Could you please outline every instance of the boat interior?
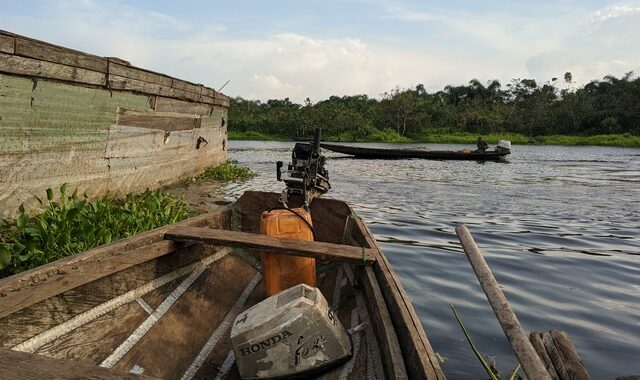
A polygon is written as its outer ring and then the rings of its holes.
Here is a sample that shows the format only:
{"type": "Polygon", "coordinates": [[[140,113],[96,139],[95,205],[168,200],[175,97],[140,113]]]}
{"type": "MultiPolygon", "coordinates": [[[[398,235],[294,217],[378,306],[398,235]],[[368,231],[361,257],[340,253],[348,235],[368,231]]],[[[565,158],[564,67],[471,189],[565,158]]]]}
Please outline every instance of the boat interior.
{"type": "MultiPolygon", "coordinates": [[[[24,363],[25,378],[36,377],[40,357],[44,360],[41,371],[58,366],[62,372],[73,369],[97,375],[108,369],[106,377],[136,375],[170,379],[237,379],[239,375],[229,335],[232,323],[240,313],[265,298],[258,252],[272,243],[255,246],[251,237],[260,233],[260,215],[264,211],[279,205],[279,193],[247,192],[235,203],[219,210],[66,258],[0,281],[0,341],[5,353],[16,356],[12,360],[24,363]],[[167,239],[180,228],[194,234],[193,238],[167,239]],[[197,238],[205,230],[218,233],[213,238],[197,238]]],[[[420,378],[445,378],[407,297],[367,228],[346,203],[330,199],[318,198],[311,204],[311,212],[317,243],[300,243],[316,249],[318,287],[346,329],[351,329],[352,357],[338,366],[314,376],[324,379],[399,378],[408,376],[420,378]],[[344,247],[343,256],[322,256],[333,247],[337,253],[344,247]]]]}

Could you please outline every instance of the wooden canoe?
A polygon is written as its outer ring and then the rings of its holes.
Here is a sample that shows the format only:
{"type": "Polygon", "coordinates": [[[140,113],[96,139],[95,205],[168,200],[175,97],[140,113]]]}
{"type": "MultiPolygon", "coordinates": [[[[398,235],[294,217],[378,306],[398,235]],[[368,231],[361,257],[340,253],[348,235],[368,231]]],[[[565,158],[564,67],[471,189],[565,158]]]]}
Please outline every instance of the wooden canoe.
{"type": "Polygon", "coordinates": [[[499,150],[481,152],[473,151],[433,151],[405,149],[392,149],[374,148],[322,143],[320,147],[335,152],[355,156],[356,158],[373,159],[408,159],[413,158],[439,160],[460,160],[483,161],[497,161],[502,160],[511,152],[508,150],[499,150]]]}
{"type": "Polygon", "coordinates": [[[0,280],[0,378],[15,379],[58,378],[94,378],[239,379],[229,336],[231,322],[241,312],[264,298],[256,251],[270,251],[318,258],[318,286],[347,329],[362,324],[353,337],[353,356],[349,361],[320,375],[327,379],[389,378],[444,379],[442,370],[411,303],[397,277],[366,226],[345,202],[322,198],[314,200],[311,210],[318,243],[273,238],[259,234],[259,217],[262,211],[278,205],[279,193],[247,192],[237,202],[210,213],[103,246],[0,280]]]}

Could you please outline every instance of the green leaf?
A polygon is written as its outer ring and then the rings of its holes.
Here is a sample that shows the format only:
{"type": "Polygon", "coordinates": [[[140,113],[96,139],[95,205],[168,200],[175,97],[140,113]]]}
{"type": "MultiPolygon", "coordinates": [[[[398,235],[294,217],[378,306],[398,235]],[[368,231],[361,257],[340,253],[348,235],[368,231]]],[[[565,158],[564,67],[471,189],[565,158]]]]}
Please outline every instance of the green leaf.
{"type": "Polygon", "coordinates": [[[34,237],[42,238],[41,230],[39,228],[27,227],[24,231],[25,233],[30,235],[34,237]]]}
{"type": "Polygon", "coordinates": [[[43,205],[43,201],[38,196],[34,195],[33,195],[35,199],[39,202],[40,205],[43,205]]]}
{"type": "Polygon", "coordinates": [[[20,205],[18,209],[20,213],[25,213],[24,203],[20,204],[20,205]]]}
{"type": "Polygon", "coordinates": [[[509,377],[509,380],[515,380],[518,372],[520,370],[521,366],[522,365],[518,364],[509,377]]]}
{"type": "Polygon", "coordinates": [[[489,376],[491,380],[499,380],[497,376],[493,372],[479,351],[476,347],[457,313],[454,306],[450,305],[453,312],[457,321],[461,328],[471,348],[478,359],[489,376]]]}
{"type": "Polygon", "coordinates": [[[67,214],[67,219],[71,221],[72,220],[74,220],[81,210],[81,208],[73,207],[75,208],[70,209],[68,213],[67,214]]]}
{"type": "Polygon", "coordinates": [[[16,220],[16,224],[18,228],[23,229],[25,228],[29,218],[26,214],[22,213],[16,220]]]}
{"type": "Polygon", "coordinates": [[[17,243],[14,243],[15,250],[14,253],[18,254],[22,252],[26,247],[25,245],[19,242],[15,242],[17,243]]]}
{"type": "Polygon", "coordinates": [[[50,201],[54,200],[53,199],[53,192],[51,188],[49,188],[46,190],[47,198],[50,201]]]}
{"type": "Polygon", "coordinates": [[[3,269],[10,265],[11,261],[11,253],[7,247],[3,244],[4,245],[0,245],[0,269],[3,269]]]}
{"type": "Polygon", "coordinates": [[[62,184],[60,188],[60,192],[63,198],[66,194],[67,187],[67,183],[66,182],[62,184]]]}
{"type": "Polygon", "coordinates": [[[25,251],[23,251],[27,253],[23,254],[18,254],[17,256],[20,262],[24,262],[28,260],[32,257],[33,254],[31,252],[25,251]]]}

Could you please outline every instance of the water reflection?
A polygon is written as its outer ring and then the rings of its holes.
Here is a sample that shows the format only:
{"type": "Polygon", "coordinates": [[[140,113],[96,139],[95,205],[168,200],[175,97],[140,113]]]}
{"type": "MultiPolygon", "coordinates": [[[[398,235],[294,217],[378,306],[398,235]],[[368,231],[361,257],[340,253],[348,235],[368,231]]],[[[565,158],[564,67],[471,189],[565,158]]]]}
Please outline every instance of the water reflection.
{"type": "MultiPolygon", "coordinates": [[[[462,161],[396,160],[387,161],[354,159],[329,151],[327,164],[333,188],[326,196],[347,200],[370,226],[410,295],[434,347],[447,360],[443,366],[449,378],[482,378],[483,374],[462,336],[448,305],[455,304],[481,351],[494,357],[499,367],[507,370],[514,367],[515,359],[459,245],[453,229],[458,222],[468,225],[526,330],[563,329],[571,336],[593,378],[612,378],[618,375],[640,373],[640,237],[640,150],[623,148],[515,146],[508,165],[492,162],[481,165],[462,161]]],[[[246,190],[282,191],[283,185],[275,180],[275,161],[288,161],[294,143],[231,141],[229,156],[261,174],[248,182],[230,184],[223,189],[227,197],[234,198],[246,190]]],[[[413,149],[458,150],[465,146],[423,144],[391,145],[413,149]]]]}

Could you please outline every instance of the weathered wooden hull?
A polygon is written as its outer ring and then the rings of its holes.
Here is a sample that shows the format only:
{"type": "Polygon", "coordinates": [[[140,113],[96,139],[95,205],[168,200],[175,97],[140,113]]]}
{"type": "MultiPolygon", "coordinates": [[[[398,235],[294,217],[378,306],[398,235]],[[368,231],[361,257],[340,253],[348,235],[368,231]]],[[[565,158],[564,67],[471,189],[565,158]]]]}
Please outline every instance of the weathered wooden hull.
{"type": "Polygon", "coordinates": [[[33,195],[43,196],[48,187],[56,188],[65,183],[93,197],[106,195],[119,196],[161,186],[199,173],[208,167],[226,160],[226,126],[228,98],[210,88],[132,66],[127,62],[112,57],[101,57],[57,46],[0,30],[0,200],[0,218],[7,218],[16,213],[19,205],[24,203],[27,208],[38,205],[33,195]]]}
{"type": "Polygon", "coordinates": [[[373,159],[411,159],[409,158],[440,160],[458,160],[481,161],[498,161],[503,159],[510,153],[507,151],[489,151],[481,152],[471,151],[467,152],[455,151],[431,151],[403,149],[390,149],[372,148],[322,143],[321,147],[328,150],[336,152],[355,156],[356,158],[373,159]]]}
{"type": "MultiPolygon", "coordinates": [[[[277,205],[278,193],[247,192],[237,203],[214,212],[88,251],[0,281],[0,345],[12,355],[0,355],[0,378],[40,378],[46,366],[54,370],[48,374],[62,377],[81,374],[98,378],[125,377],[137,373],[156,378],[238,378],[229,336],[230,324],[239,313],[265,297],[256,252],[280,242],[256,238],[260,212],[277,205]],[[184,238],[186,233],[212,231],[219,231],[209,236],[202,234],[192,238],[184,238]],[[183,242],[166,239],[180,235],[183,242]]],[[[364,323],[365,328],[353,336],[353,359],[322,375],[327,378],[397,378],[440,379],[444,377],[420,322],[404,290],[367,228],[345,202],[320,198],[313,201],[311,213],[319,243],[305,243],[288,249],[325,260],[318,266],[318,286],[337,313],[343,325],[348,328],[364,323]],[[331,247],[343,255],[333,256],[331,247]]]]}

